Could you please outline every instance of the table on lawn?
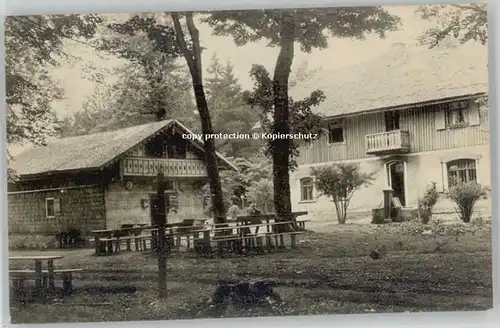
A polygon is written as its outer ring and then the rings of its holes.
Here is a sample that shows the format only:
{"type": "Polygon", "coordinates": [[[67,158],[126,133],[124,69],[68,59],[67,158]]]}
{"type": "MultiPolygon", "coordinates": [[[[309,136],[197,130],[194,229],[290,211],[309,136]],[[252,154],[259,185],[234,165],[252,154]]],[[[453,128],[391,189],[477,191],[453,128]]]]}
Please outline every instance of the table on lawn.
{"type": "Polygon", "coordinates": [[[48,288],[52,290],[54,287],[54,280],[55,276],[54,271],[54,260],[61,259],[63,258],[63,256],[57,255],[47,255],[43,256],[15,256],[9,257],[9,261],[34,261],[35,265],[35,287],[40,290],[42,286],[43,277],[42,266],[42,262],[47,261],[48,279],[48,288]]]}
{"type": "Polygon", "coordinates": [[[95,249],[95,254],[97,255],[101,253],[100,246],[101,248],[100,239],[110,239],[112,236],[114,230],[112,229],[103,229],[101,230],[95,230],[91,231],[92,236],[94,237],[95,249]]]}
{"type": "MultiPolygon", "coordinates": [[[[245,215],[236,217],[236,220],[232,219],[228,220],[228,222],[235,223],[238,225],[249,225],[262,224],[266,223],[267,232],[270,232],[270,226],[271,220],[276,222],[276,213],[269,213],[267,214],[245,215]]],[[[306,211],[300,211],[296,212],[291,213],[293,222],[289,222],[292,226],[294,221],[301,228],[305,229],[305,222],[309,222],[311,220],[303,219],[298,219],[299,216],[307,215],[309,213],[306,211]]]]}

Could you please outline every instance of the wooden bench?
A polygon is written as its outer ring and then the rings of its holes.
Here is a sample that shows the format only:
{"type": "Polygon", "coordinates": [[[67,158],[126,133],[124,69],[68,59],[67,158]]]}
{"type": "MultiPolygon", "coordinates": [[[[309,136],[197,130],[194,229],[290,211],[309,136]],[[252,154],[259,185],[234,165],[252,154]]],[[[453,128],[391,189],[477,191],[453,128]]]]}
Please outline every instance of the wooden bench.
{"type": "Polygon", "coordinates": [[[110,237],[112,238],[100,238],[98,241],[98,245],[96,245],[97,255],[108,255],[113,254],[113,242],[114,242],[119,239],[115,237],[110,237]]]}
{"type": "Polygon", "coordinates": [[[306,222],[310,222],[312,220],[308,219],[297,219],[297,223],[298,227],[305,230],[305,226],[306,222]]]}
{"type": "Polygon", "coordinates": [[[296,241],[296,235],[304,233],[303,231],[291,231],[293,232],[272,233],[274,232],[242,235],[227,235],[215,236],[212,240],[215,242],[225,242],[229,243],[229,247],[231,250],[241,252],[244,246],[247,248],[251,248],[255,247],[259,249],[264,249],[264,239],[266,246],[265,248],[270,249],[274,248],[272,240],[274,238],[276,247],[285,248],[283,236],[290,236],[292,248],[297,248],[296,241]]]}
{"type": "MultiPolygon", "coordinates": [[[[13,283],[13,287],[23,292],[24,288],[24,284],[27,279],[36,277],[36,270],[24,269],[26,270],[9,270],[9,275],[13,283]]],[[[74,268],[72,269],[58,269],[54,270],[54,274],[58,275],[59,273],[62,277],[63,293],[66,295],[70,295],[73,290],[73,273],[84,271],[80,268],[74,268]]],[[[44,287],[47,286],[48,280],[48,270],[42,270],[43,275],[43,279],[42,283],[44,287]]]]}
{"type": "Polygon", "coordinates": [[[135,251],[146,249],[145,241],[148,237],[139,235],[137,236],[128,236],[120,237],[102,238],[98,240],[100,244],[97,248],[99,251],[98,255],[110,255],[114,253],[117,253],[121,251],[121,243],[124,242],[126,243],[126,251],[132,251],[132,241],[134,241],[135,251]]]}

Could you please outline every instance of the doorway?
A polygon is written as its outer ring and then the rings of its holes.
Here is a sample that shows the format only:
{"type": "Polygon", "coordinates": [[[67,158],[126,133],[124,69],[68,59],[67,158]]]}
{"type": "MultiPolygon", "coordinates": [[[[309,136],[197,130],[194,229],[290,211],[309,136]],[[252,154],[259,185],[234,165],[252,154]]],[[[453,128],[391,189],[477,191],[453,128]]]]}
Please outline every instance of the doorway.
{"type": "Polygon", "coordinates": [[[386,132],[388,132],[401,129],[400,128],[400,112],[396,110],[394,111],[390,111],[384,112],[384,115],[386,132]]]}
{"type": "MultiPolygon", "coordinates": [[[[150,215],[151,225],[156,225],[156,221],[155,223],[156,218],[161,212],[158,195],[153,193],[152,193],[150,194],[149,195],[149,199],[150,207],[149,205],[150,211],[150,215]]],[[[164,210],[166,214],[168,212],[166,211],[169,207],[169,196],[168,198],[166,193],[165,202],[165,208],[164,210]]]]}
{"type": "Polygon", "coordinates": [[[405,171],[406,167],[404,162],[398,161],[399,162],[394,162],[387,164],[388,178],[388,183],[393,191],[393,197],[397,197],[401,203],[402,206],[406,206],[406,197],[405,190],[406,186],[405,175],[405,171]]]}

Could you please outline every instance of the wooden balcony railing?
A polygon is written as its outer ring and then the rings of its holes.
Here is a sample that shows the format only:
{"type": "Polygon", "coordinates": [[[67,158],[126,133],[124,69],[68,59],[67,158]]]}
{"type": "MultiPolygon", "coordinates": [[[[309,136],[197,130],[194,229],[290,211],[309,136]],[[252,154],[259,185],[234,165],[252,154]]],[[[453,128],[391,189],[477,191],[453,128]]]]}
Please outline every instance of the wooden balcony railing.
{"type": "Polygon", "coordinates": [[[156,176],[159,169],[162,169],[166,177],[206,177],[207,175],[205,163],[201,160],[183,159],[166,159],[148,158],[126,157],[122,160],[122,170],[124,176],[156,176]]]}
{"type": "Polygon", "coordinates": [[[409,136],[408,131],[395,130],[393,131],[366,135],[365,139],[366,143],[366,153],[371,155],[375,155],[395,153],[404,153],[409,152],[410,148],[409,136]]]}

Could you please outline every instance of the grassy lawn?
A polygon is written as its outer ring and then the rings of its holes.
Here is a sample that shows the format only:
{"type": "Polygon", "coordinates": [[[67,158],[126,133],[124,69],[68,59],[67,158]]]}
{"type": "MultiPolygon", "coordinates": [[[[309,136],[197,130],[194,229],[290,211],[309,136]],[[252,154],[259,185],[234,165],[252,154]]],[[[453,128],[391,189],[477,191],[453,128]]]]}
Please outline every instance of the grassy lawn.
{"type": "Polygon", "coordinates": [[[217,280],[232,278],[243,279],[271,279],[278,283],[276,290],[285,303],[272,311],[256,308],[242,310],[229,307],[224,316],[341,314],[350,313],[420,311],[481,310],[492,307],[491,225],[487,223],[472,224],[465,228],[461,225],[431,225],[427,229],[413,222],[380,226],[366,225],[326,225],[298,237],[300,249],[274,252],[269,254],[218,259],[197,258],[188,254],[171,256],[168,261],[168,299],[157,301],[157,260],[148,254],[126,253],[109,257],[94,257],[91,250],[51,251],[12,251],[11,255],[31,253],[62,254],[66,257],[55,265],[62,267],[83,267],[86,271],[75,276],[75,290],[73,295],[61,300],[57,295],[41,302],[22,303],[16,302],[11,305],[12,322],[17,323],[79,322],[98,321],[147,320],[198,318],[206,316],[207,303],[216,287],[217,280]],[[368,256],[373,249],[382,249],[380,259],[375,260],[368,256]]]}

